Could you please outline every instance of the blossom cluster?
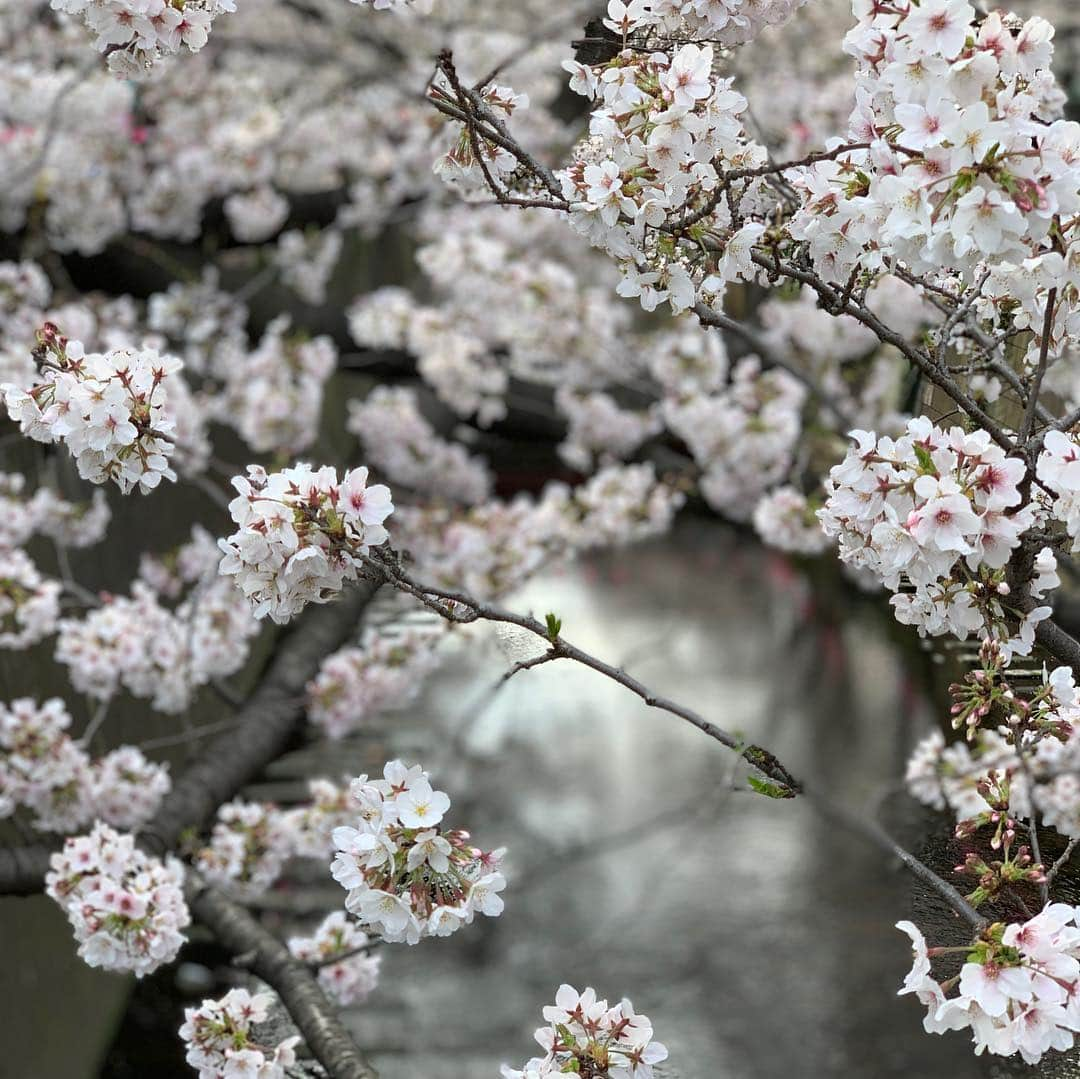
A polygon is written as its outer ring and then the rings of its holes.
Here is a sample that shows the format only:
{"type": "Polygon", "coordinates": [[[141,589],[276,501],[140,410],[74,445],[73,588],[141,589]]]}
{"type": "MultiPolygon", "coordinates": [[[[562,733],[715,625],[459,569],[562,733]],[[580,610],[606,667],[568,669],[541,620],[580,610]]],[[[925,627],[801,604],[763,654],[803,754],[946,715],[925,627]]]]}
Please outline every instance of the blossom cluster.
{"type": "Polygon", "coordinates": [[[347,647],[329,655],[321,663],[317,675],[307,686],[307,718],[330,738],[341,738],[362,727],[372,718],[388,708],[406,708],[421,691],[426,676],[438,663],[436,649],[441,637],[439,633],[411,631],[398,635],[370,632],[360,647],[347,647]]]}
{"type": "Polygon", "coordinates": [[[325,302],[327,285],[339,258],[343,243],[341,230],[329,228],[321,231],[305,232],[295,229],[284,232],[278,239],[274,260],[280,272],[282,282],[290,288],[307,304],[320,305],[325,302]]]}
{"type": "Polygon", "coordinates": [[[265,892],[279,877],[285,861],[292,853],[291,836],[281,812],[273,805],[236,800],[220,806],[211,834],[209,844],[198,851],[194,860],[195,866],[206,880],[241,898],[255,897],[265,892]]]}
{"type": "MultiPolygon", "coordinates": [[[[623,274],[618,293],[637,297],[646,311],[668,302],[674,312],[690,309],[699,301],[711,306],[723,295],[727,281],[752,274],[750,255],[765,230],[762,222],[735,223],[710,195],[719,188],[721,164],[752,168],[765,162],[765,150],[747,140],[741,118],[747,107],[746,99],[732,88],[732,80],[713,76],[713,47],[689,42],[668,52],[625,49],[603,64],[587,65],[567,60],[571,90],[598,101],[590,117],[589,136],[576,148],[571,165],[558,173],[564,198],[570,203],[570,226],[617,260],[623,274]],[[684,220],[704,221],[727,234],[723,255],[707,274],[700,264],[697,243],[685,250],[674,240],[671,228],[684,220]]],[[[632,4],[616,22],[628,21],[631,29],[646,16],[645,4],[632,4]]],[[[618,0],[612,0],[611,8],[625,8],[618,0]]],[[[748,214],[755,205],[747,199],[748,214]]]]}
{"type": "Polygon", "coordinates": [[[376,931],[385,941],[415,943],[427,936],[448,936],[480,915],[497,916],[503,911],[503,900],[498,894],[507,884],[499,868],[504,851],[483,852],[470,844],[468,832],[441,827],[451,801],[445,793],[431,788],[427,774],[417,765],[408,767],[399,760],[386,764],[382,780],[360,776],[349,787],[360,813],[357,827],[337,827],[332,834],[337,853],[331,865],[332,876],[347,890],[345,905],[361,925],[376,931]]]}
{"type": "MultiPolygon", "coordinates": [[[[1071,216],[1080,205],[1080,127],[1059,117],[1065,99],[1051,72],[1053,28],[1041,16],[1022,21],[994,12],[982,19],[968,0],[926,0],[920,4],[856,5],[857,24],[845,38],[845,50],[856,58],[855,103],[848,126],[851,151],[837,139],[833,158],[808,166],[794,180],[805,201],[790,225],[790,236],[805,244],[814,266],[827,278],[843,281],[856,269],[875,271],[896,260],[916,274],[951,272],[969,281],[987,273],[985,298],[975,308],[986,319],[1007,316],[1010,325],[1039,327],[1053,290],[1071,277],[1070,234],[1057,239],[1053,221],[1071,216]]],[[[1074,320],[1073,301],[1061,293],[1052,333],[1055,350],[1061,339],[1057,330],[1074,320]]],[[[1041,341],[1035,340],[1028,355],[1037,355],[1041,341]]]]}
{"type": "Polygon", "coordinates": [[[1007,706],[989,720],[979,717],[986,726],[969,726],[967,738],[947,745],[940,731],[929,734],[916,745],[909,758],[905,775],[906,788],[916,799],[938,810],[948,808],[962,825],[982,819],[991,810],[987,786],[1008,785],[1008,811],[1015,817],[1030,818],[1037,809],[1043,824],[1069,836],[1080,836],[1080,733],[1080,709],[1071,680],[1059,668],[1054,677],[1023,696],[1015,691],[1007,706]],[[1023,751],[1026,760],[1022,763],[1018,752],[1023,751]]]}
{"type": "Polygon", "coordinates": [[[403,546],[415,556],[419,575],[429,582],[463,590],[479,598],[492,598],[510,590],[546,563],[597,547],[637,542],[666,532],[685,498],[680,488],[659,479],[651,463],[604,467],[575,488],[559,483],[549,484],[537,500],[522,494],[509,501],[491,500],[479,506],[456,513],[439,507],[401,509],[396,519],[403,546]]]}
{"type": "Polygon", "coordinates": [[[1003,571],[1022,534],[1034,522],[1034,507],[1023,505],[1019,485],[1027,473],[1023,460],[1007,456],[983,430],[968,434],[956,426],[946,433],[922,416],[909,421],[905,435],[895,439],[863,431],[852,431],[853,444],[843,462],[833,468],[826,482],[827,500],[819,515],[825,533],[838,539],[841,560],[874,574],[893,593],[892,602],[897,619],[931,635],[950,633],[962,639],[979,631],[1009,643],[1013,652],[1023,655],[1031,651],[1036,623],[1049,614],[1049,608],[1036,608],[1018,622],[1008,622],[1002,604],[1009,591],[1003,571]],[[903,581],[914,590],[901,591],[903,581]]]}
{"type": "Polygon", "coordinates": [[[1072,551],[1080,550],[1080,442],[1075,436],[1051,429],[1045,433],[1042,449],[1036,463],[1036,475],[1039,481],[1054,497],[1052,513],[1055,518],[1065,524],[1068,534],[1072,539],[1072,551]]]}
{"type": "Polygon", "coordinates": [[[152,350],[118,349],[104,354],[84,353],[81,342],[64,339],[53,324],[46,323],[40,334],[38,382],[28,391],[8,382],[1,387],[8,412],[26,436],[43,443],[63,441],[74,455],[80,476],[96,484],[112,479],[125,494],[137,486],[144,494],[158,486],[162,478],[177,479],[168,461],[174,449],[172,434],[174,424],[166,412],[167,380],[181,369],[180,361],[152,350]]]}
{"type": "Polygon", "coordinates": [[[389,489],[383,485],[367,486],[367,469],[363,467],[346,472],[339,483],[336,470],[300,465],[269,475],[260,466],[248,466],[247,476],[232,479],[238,494],[228,509],[239,530],[219,543],[224,554],[219,573],[233,577],[238,588],[248,598],[257,619],[267,615],[277,623],[286,623],[309,602],[324,603],[339,593],[345,580],[355,580],[370,547],[384,543],[388,535],[382,523],[393,510],[389,489]]]}
{"type": "Polygon", "coordinates": [[[621,407],[611,394],[601,391],[582,393],[561,386],[556,392],[555,405],[568,421],[568,433],[559,447],[560,456],[571,466],[583,472],[591,471],[595,463],[609,464],[628,458],[650,437],[660,432],[663,424],[655,406],[642,411],[621,407]]]}
{"type": "Polygon", "coordinates": [[[617,1079],[654,1079],[653,1065],[666,1061],[669,1053],[663,1044],[654,1040],[652,1024],[647,1016],[635,1012],[628,998],[610,1007],[591,987],[579,992],[569,984],[562,984],[556,994],[555,1005],[543,1007],[543,1016],[548,1025],[535,1030],[535,1039],[544,1050],[544,1056],[531,1059],[520,1071],[503,1064],[501,1071],[503,1079],[534,1079],[565,1074],[602,1075],[617,1079]]]}
{"type": "Polygon", "coordinates": [[[206,44],[213,19],[222,13],[235,11],[235,0],[182,0],[178,3],[161,0],[50,0],[51,9],[74,15],[80,15],[89,29],[96,35],[95,46],[108,56],[108,68],[118,77],[131,79],[144,76],[163,56],[179,52],[182,45],[194,54],[206,44]]]}
{"type": "Polygon", "coordinates": [[[968,948],[928,948],[922,931],[906,920],[896,925],[911,938],[914,962],[899,994],[915,994],[928,1011],[923,1026],[929,1034],[971,1028],[977,1054],[984,1051],[1003,1056],[1020,1055],[1027,1064],[1036,1064],[1048,1051],[1072,1049],[1080,1024],[1080,908],[1054,902],[1023,923],[993,925],[968,948]],[[932,975],[932,961],[940,955],[952,952],[966,952],[959,975],[944,983],[932,975]],[[951,986],[957,987],[956,996],[947,995],[951,986]]]}
{"type": "Polygon", "coordinates": [[[718,392],[692,394],[684,399],[669,397],[662,403],[667,428],[684,441],[702,472],[699,489],[710,506],[727,517],[740,521],[750,519],[758,500],[770,488],[786,479],[792,465],[794,451],[802,430],[801,413],[807,395],[804,387],[788,373],[778,370],[763,371],[760,361],[749,355],[735,365],[728,385],[718,392]]]}
{"type": "Polygon", "coordinates": [[[80,548],[94,545],[104,537],[111,515],[104,492],[97,488],[88,502],[69,502],[49,487],[41,486],[31,496],[26,493],[26,478],[20,473],[0,472],[0,548],[14,548],[22,546],[35,534],[45,535],[64,547],[80,548]]]}
{"type": "Polygon", "coordinates": [[[346,428],[361,440],[368,460],[397,485],[422,495],[468,504],[485,501],[491,491],[491,476],[485,462],[469,455],[464,446],[441,437],[421,412],[415,391],[405,387],[378,386],[362,401],[350,401],[346,428]]]}
{"type": "Polygon", "coordinates": [[[172,857],[162,862],[137,849],[133,835],[117,832],[99,821],[89,834],[66,840],[63,850],[51,856],[45,892],[61,906],[75,932],[80,957],[89,965],[115,971],[133,971],[138,978],[174,960],[185,940],[182,931],[191,920],[183,895],[184,874],[181,863],[172,857]]]}
{"type": "Polygon", "coordinates": [[[256,349],[237,357],[228,365],[225,389],[213,409],[233,426],[248,445],[259,454],[272,451],[291,454],[309,447],[318,431],[325,383],[336,368],[337,352],[331,339],[324,335],[308,339],[288,334],[289,316],[281,316],[269,323],[256,349]]]}
{"type": "Polygon", "coordinates": [[[368,936],[353,923],[344,911],[334,911],[325,918],[310,937],[291,937],[288,942],[289,951],[297,958],[306,962],[319,964],[318,981],[333,1002],[342,1007],[364,1001],[378,984],[381,955],[361,950],[370,944],[368,936]]]}
{"type": "Polygon", "coordinates": [[[332,835],[335,828],[347,825],[355,819],[359,807],[348,786],[342,787],[325,778],[309,780],[309,800],[287,810],[272,803],[255,803],[235,800],[220,806],[207,844],[195,852],[194,861],[204,877],[225,891],[242,899],[257,897],[277,882],[288,860],[294,857],[326,862],[336,853],[332,835]]]}
{"type": "Polygon", "coordinates": [[[382,288],[357,300],[349,309],[349,328],[354,340],[368,347],[408,349],[419,357],[418,366],[421,374],[445,403],[460,417],[475,416],[484,427],[506,415],[504,398],[509,382],[506,370],[495,361],[487,344],[482,338],[463,331],[460,325],[440,312],[428,312],[419,308],[402,289],[382,288]]]}
{"type": "Polygon", "coordinates": [[[755,530],[764,541],[781,550],[804,555],[817,555],[828,548],[830,540],[821,527],[813,507],[804,494],[789,484],[777,488],[762,497],[755,507],[752,520],[755,530]]]}
{"type": "Polygon", "coordinates": [[[256,1076],[260,1079],[285,1079],[296,1058],[294,1048],[300,1040],[299,1035],[286,1038],[272,1048],[260,1041],[256,1028],[267,1020],[274,997],[269,993],[252,993],[240,988],[231,990],[219,1000],[205,999],[200,1006],[185,1009],[185,1020],[178,1033],[186,1046],[186,1062],[199,1071],[199,1079],[239,1079],[244,1076],[256,1076]]]}
{"type": "Polygon", "coordinates": [[[55,632],[60,614],[60,597],[62,590],[60,582],[43,577],[29,557],[20,549],[0,549],[0,648],[18,650],[25,649],[55,632]]]}
{"type": "Polygon", "coordinates": [[[59,621],[55,658],[67,667],[73,686],[100,700],[108,700],[122,686],[135,696],[150,701],[156,710],[176,714],[189,706],[201,686],[242,668],[259,627],[247,602],[227,580],[216,577],[222,554],[208,533],[196,527],[192,540],[182,546],[170,557],[171,567],[145,556],[130,596],[103,596],[101,605],[80,616],[59,621]],[[186,585],[189,591],[173,609],[164,600],[178,597],[186,585]]]}
{"type": "Polygon", "coordinates": [[[333,831],[336,827],[348,825],[355,817],[358,808],[347,785],[340,786],[325,778],[309,780],[309,801],[289,810],[281,811],[281,825],[288,834],[290,853],[298,857],[314,859],[325,863],[334,856],[333,831]]]}
{"type": "Polygon", "coordinates": [[[744,44],[754,38],[766,27],[786,22],[807,0],[631,0],[627,3],[617,0],[608,4],[608,17],[604,24],[618,33],[654,25],[672,34],[702,37],[725,46],[744,44]]]}
{"type": "Polygon", "coordinates": [[[22,806],[34,816],[34,826],[45,831],[72,833],[98,819],[123,830],[134,829],[152,817],[170,786],[167,767],[148,761],[140,750],[132,746],[122,746],[93,761],[84,747],[67,733],[72,719],[59,698],[51,698],[40,704],[31,698],[20,698],[0,707],[0,818],[10,815],[22,806]]]}

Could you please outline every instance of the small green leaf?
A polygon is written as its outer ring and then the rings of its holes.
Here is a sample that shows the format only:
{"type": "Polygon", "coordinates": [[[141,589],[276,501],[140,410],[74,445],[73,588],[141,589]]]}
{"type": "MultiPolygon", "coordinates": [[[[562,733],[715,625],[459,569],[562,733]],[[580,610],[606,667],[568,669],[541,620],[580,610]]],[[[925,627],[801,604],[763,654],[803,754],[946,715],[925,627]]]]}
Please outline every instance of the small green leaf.
{"type": "Polygon", "coordinates": [[[748,783],[754,791],[767,797],[775,799],[789,799],[795,797],[795,792],[789,787],[761,779],[755,776],[748,776],[748,783]]]}
{"type": "Polygon", "coordinates": [[[937,471],[929,451],[923,445],[915,444],[913,448],[921,468],[926,472],[936,474],[937,471]]]}
{"type": "Polygon", "coordinates": [[[561,630],[562,622],[555,614],[550,612],[546,614],[546,626],[548,639],[554,642],[557,638],[561,630]]]}

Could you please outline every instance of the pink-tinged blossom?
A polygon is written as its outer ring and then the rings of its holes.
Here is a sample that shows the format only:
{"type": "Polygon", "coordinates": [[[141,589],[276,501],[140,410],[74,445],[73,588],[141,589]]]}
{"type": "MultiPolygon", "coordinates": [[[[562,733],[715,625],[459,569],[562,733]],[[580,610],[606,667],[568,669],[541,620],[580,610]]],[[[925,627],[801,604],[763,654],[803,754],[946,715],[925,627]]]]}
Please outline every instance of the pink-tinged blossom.
{"type": "Polygon", "coordinates": [[[929,1034],[971,1028],[977,1053],[984,1051],[1003,1056],[1020,1055],[1027,1064],[1036,1064],[1050,1049],[1067,1050],[1073,1047],[1077,1025],[1077,1005],[1073,989],[1080,974],[1080,908],[1054,902],[1026,922],[992,926],[972,945],[958,976],[941,983],[931,973],[936,956],[917,927],[906,921],[896,925],[912,939],[913,963],[899,994],[914,994],[928,1010],[924,1025],[929,1034]]]}
{"type": "Polygon", "coordinates": [[[258,466],[249,466],[247,477],[234,477],[233,484],[239,494],[228,506],[239,531],[219,542],[224,555],[219,573],[234,578],[239,589],[248,598],[257,619],[267,615],[277,623],[286,623],[309,602],[326,603],[339,593],[346,580],[355,580],[370,547],[382,544],[388,537],[382,523],[393,510],[389,491],[384,485],[367,486],[367,468],[348,470],[340,481],[334,468],[314,469],[302,464],[270,475],[258,466]]]}
{"type": "Polygon", "coordinates": [[[139,851],[131,834],[118,833],[99,821],[88,835],[67,840],[62,851],[51,856],[50,869],[46,877],[46,893],[61,906],[74,930],[80,956],[90,965],[114,971],[133,971],[139,978],[174,960],[185,940],[182,931],[191,921],[183,895],[184,872],[180,861],[170,857],[163,862],[139,851]]]}

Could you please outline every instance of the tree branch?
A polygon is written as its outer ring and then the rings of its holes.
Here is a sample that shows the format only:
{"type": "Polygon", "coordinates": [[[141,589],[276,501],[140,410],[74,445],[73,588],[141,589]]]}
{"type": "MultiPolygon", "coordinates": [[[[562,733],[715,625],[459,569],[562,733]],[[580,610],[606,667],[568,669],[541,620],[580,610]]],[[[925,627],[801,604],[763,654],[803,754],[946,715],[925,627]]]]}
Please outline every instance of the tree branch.
{"type": "Polygon", "coordinates": [[[579,648],[559,636],[552,639],[545,624],[530,616],[517,614],[490,604],[482,603],[467,595],[419,583],[406,574],[396,562],[394,554],[376,551],[364,561],[391,586],[415,597],[426,606],[450,622],[467,623],[481,620],[516,625],[548,643],[549,653],[525,664],[522,668],[535,666],[542,662],[564,658],[573,660],[601,674],[628,689],[650,706],[670,713],[688,721],[704,733],[737,753],[758,771],[782,787],[785,797],[794,797],[801,791],[801,784],[771,752],[757,745],[749,745],[689,708],[656,693],[625,672],[579,648]]]}
{"type": "Polygon", "coordinates": [[[352,1040],[338,1018],[338,1010],[327,998],[317,980],[316,973],[305,963],[292,956],[287,947],[242,907],[217,890],[197,881],[194,893],[189,895],[189,907],[194,918],[211,930],[222,946],[234,954],[247,953],[247,969],[267,983],[277,994],[312,1053],[334,1079],[378,1079],[377,1073],[352,1040]]]}

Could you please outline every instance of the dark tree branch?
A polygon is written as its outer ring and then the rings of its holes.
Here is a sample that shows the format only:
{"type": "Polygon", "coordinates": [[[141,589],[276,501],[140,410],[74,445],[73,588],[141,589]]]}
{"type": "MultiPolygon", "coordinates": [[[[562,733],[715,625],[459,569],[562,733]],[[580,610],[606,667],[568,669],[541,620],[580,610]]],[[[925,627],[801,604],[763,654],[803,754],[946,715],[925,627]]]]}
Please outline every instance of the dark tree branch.
{"type": "Polygon", "coordinates": [[[1056,305],[1057,289],[1052,287],[1048,292],[1037,368],[1028,395],[1028,401],[1019,436],[1021,443],[1025,443],[1031,434],[1036,415],[1036,409],[1043,379],[1047,368],[1050,342],[1056,305]]]}
{"type": "Polygon", "coordinates": [[[288,948],[242,907],[214,888],[203,886],[199,882],[189,898],[189,907],[194,918],[211,930],[220,943],[231,953],[247,955],[246,967],[275,991],[314,1056],[334,1079],[378,1079],[376,1072],[350,1037],[338,1018],[338,1009],[328,1000],[309,965],[291,955],[288,948]]]}
{"type": "Polygon", "coordinates": [[[690,722],[704,733],[740,755],[753,767],[782,788],[786,797],[794,797],[801,791],[801,785],[775,755],[762,747],[744,742],[691,709],[656,693],[632,676],[557,636],[553,640],[546,625],[531,616],[521,615],[477,600],[463,593],[450,591],[416,582],[402,570],[393,553],[378,551],[366,560],[367,564],[390,585],[414,597],[450,622],[467,623],[481,620],[516,625],[548,643],[548,650],[543,656],[522,665],[520,669],[526,669],[554,659],[571,659],[599,673],[628,689],[650,706],[670,713],[690,722]]]}

